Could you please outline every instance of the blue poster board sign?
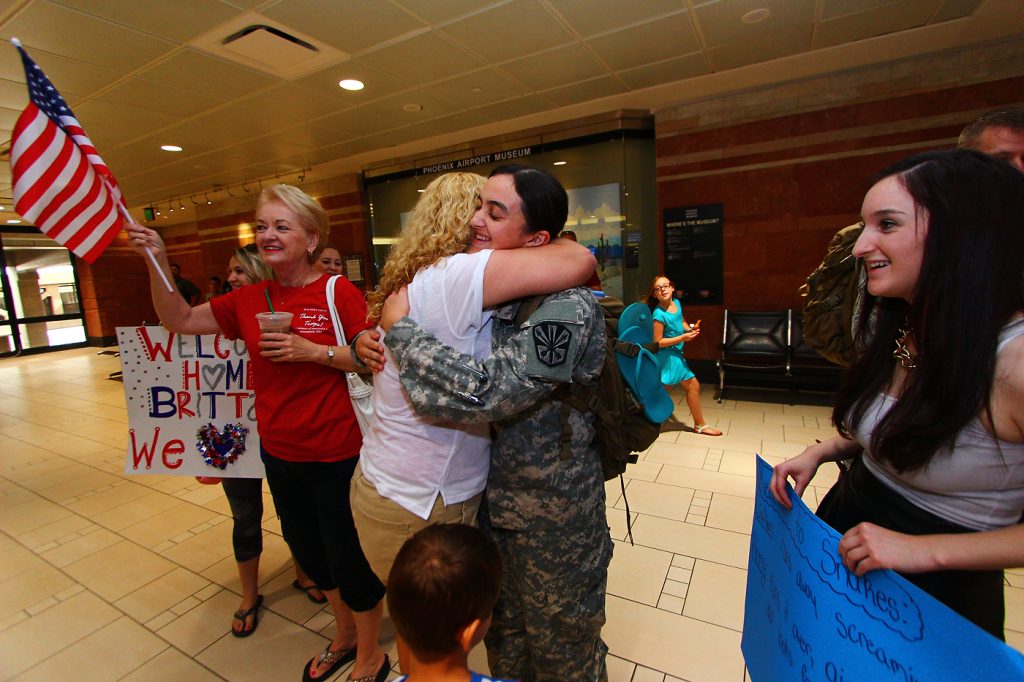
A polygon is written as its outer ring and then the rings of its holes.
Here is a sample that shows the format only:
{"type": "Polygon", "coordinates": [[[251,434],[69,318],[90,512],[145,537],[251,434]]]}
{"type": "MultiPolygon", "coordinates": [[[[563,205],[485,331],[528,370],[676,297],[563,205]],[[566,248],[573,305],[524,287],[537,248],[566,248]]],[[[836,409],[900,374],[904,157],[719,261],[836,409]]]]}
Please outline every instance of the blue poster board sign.
{"type": "Polygon", "coordinates": [[[752,681],[843,682],[933,682],[974,680],[1001,681],[1024,680],[1024,655],[988,634],[890,570],[878,570],[859,578],[845,569],[838,552],[839,534],[815,516],[790,488],[793,509],[788,511],[776,502],[768,487],[773,469],[758,456],[757,483],[746,592],[744,627],[741,647],[752,681]]]}

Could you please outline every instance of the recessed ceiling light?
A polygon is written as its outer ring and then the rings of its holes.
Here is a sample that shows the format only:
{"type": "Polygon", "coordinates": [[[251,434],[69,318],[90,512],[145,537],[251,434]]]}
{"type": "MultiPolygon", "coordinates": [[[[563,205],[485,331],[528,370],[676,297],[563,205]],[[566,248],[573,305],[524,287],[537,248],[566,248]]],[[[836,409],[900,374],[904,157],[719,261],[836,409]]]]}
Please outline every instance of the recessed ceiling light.
{"type": "Polygon", "coordinates": [[[483,92],[483,89],[480,87],[473,87],[471,90],[471,92],[475,93],[479,93],[483,92]]]}
{"type": "Polygon", "coordinates": [[[747,12],[741,16],[741,22],[745,24],[755,24],[760,23],[769,18],[771,11],[769,8],[757,8],[747,12]]]}
{"type": "Polygon", "coordinates": [[[409,103],[402,106],[403,111],[413,113],[417,112],[422,111],[423,107],[421,104],[415,103],[409,103]]]}
{"type": "Polygon", "coordinates": [[[5,210],[6,210],[6,207],[1,205],[0,206],[0,211],[5,210]]]}
{"type": "Polygon", "coordinates": [[[417,189],[417,192],[420,193],[424,193],[425,191],[425,189],[417,189]]]}
{"type": "Polygon", "coordinates": [[[18,219],[10,219],[6,220],[7,224],[20,224],[22,221],[18,219]]]}
{"type": "Polygon", "coordinates": [[[557,161],[552,163],[555,166],[561,166],[566,165],[567,162],[565,161],[557,161]]]}
{"type": "Polygon", "coordinates": [[[161,149],[165,151],[174,152],[179,152],[183,150],[181,146],[166,144],[168,145],[161,145],[161,149]]]}
{"type": "Polygon", "coordinates": [[[339,82],[339,86],[343,89],[351,91],[356,91],[364,89],[364,82],[354,79],[345,79],[340,81],[339,82]]]}

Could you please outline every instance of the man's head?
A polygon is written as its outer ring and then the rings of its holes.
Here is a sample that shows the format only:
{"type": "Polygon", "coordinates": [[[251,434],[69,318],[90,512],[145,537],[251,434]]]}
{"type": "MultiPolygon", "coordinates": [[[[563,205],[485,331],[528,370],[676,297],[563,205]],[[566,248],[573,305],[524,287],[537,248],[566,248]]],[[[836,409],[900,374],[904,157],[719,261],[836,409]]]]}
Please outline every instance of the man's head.
{"type": "Polygon", "coordinates": [[[958,146],[970,148],[1006,160],[1024,173],[1024,106],[1009,106],[988,112],[966,126],[961,133],[958,142],[958,146]]]}
{"type": "Polygon", "coordinates": [[[482,639],[490,623],[491,613],[499,594],[502,576],[502,560],[495,543],[481,531],[471,526],[452,524],[436,524],[421,530],[406,541],[396,557],[387,582],[387,595],[389,611],[399,636],[406,642],[416,659],[430,664],[452,656],[463,656],[482,639]]]}
{"type": "Polygon", "coordinates": [[[170,263],[170,269],[172,274],[174,278],[178,278],[180,275],[180,266],[176,263],[170,263]]]}

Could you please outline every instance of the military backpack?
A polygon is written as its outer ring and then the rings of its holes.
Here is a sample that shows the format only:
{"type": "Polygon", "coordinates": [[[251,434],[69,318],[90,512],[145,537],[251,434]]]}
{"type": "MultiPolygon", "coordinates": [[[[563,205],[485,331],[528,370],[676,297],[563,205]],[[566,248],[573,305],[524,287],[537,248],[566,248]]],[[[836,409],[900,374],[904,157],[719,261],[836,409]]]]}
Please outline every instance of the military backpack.
{"type": "MultiPolygon", "coordinates": [[[[552,397],[560,401],[561,447],[561,459],[568,459],[571,455],[572,430],[569,418],[572,409],[582,412],[589,412],[595,415],[595,442],[605,481],[619,477],[625,501],[625,487],[621,477],[628,464],[638,462],[638,453],[651,446],[660,434],[660,423],[652,421],[645,414],[645,406],[628,386],[616,358],[616,353],[631,357],[651,351],[635,343],[620,341],[617,337],[617,321],[623,307],[621,301],[598,299],[601,305],[607,333],[607,342],[601,372],[594,382],[587,385],[577,382],[562,384],[553,392],[552,397]]],[[[547,296],[538,295],[525,300],[520,306],[515,317],[515,327],[519,329],[547,296]]],[[[632,543],[629,509],[626,501],[627,528],[632,543]]]]}
{"type": "Polygon", "coordinates": [[[804,299],[802,307],[803,316],[803,340],[810,347],[829,360],[846,367],[854,363],[858,354],[855,338],[859,323],[858,316],[864,293],[863,274],[853,253],[854,246],[863,229],[863,224],[858,223],[838,231],[830,243],[824,260],[808,277],[799,290],[804,299]]]}

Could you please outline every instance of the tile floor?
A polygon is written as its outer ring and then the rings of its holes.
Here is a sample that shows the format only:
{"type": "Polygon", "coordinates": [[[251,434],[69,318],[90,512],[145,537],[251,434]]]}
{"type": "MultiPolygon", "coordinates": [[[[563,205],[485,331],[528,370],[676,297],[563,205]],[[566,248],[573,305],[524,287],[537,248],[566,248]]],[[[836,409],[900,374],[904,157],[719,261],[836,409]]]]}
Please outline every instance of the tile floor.
{"type": "MultiPolygon", "coordinates": [[[[82,349],[26,358],[0,360],[0,679],[59,680],[295,680],[304,661],[325,644],[333,626],[331,616],[291,588],[290,558],[268,496],[261,580],[267,606],[255,637],[239,640],[229,635],[230,615],[238,605],[239,586],[231,553],[229,508],[219,487],[196,484],[192,478],[122,475],[127,430],[122,385],[105,378],[119,367],[117,358],[82,349]]],[[[831,435],[827,407],[733,401],[716,406],[708,392],[704,397],[708,420],[727,433],[719,439],[682,432],[666,432],[625,475],[635,544],[626,543],[625,507],[618,481],[608,483],[608,519],[617,545],[609,573],[605,637],[611,652],[608,663],[611,682],[744,681],[745,671],[739,648],[753,492],[754,451],[774,463],[801,451],[805,444],[831,435]]],[[[1007,637],[1012,645],[1024,647],[1024,571],[1007,573],[1007,637]]],[[[833,479],[825,468],[804,495],[812,508],[833,479]]],[[[480,647],[472,655],[476,668],[486,668],[480,647]]],[[[386,646],[393,650],[393,637],[385,624],[386,646]]],[[[676,411],[682,422],[690,421],[684,406],[676,411]]]]}

